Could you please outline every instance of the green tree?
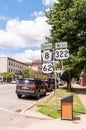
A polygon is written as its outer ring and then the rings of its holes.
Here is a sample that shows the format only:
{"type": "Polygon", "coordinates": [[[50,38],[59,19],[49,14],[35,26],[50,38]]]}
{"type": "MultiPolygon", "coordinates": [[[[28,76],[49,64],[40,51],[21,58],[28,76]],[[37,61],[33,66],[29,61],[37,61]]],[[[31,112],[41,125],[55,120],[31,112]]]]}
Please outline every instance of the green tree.
{"type": "Polygon", "coordinates": [[[85,40],[86,42],[85,36],[79,37],[79,33],[80,35],[83,31],[86,32],[86,1],[84,0],[80,1],[82,0],[59,0],[59,3],[55,3],[52,7],[50,11],[46,12],[46,16],[48,17],[48,24],[52,25],[50,37],[47,38],[49,42],[53,43],[54,45],[56,42],[67,41],[68,43],[68,47],[70,50],[70,54],[71,52],[76,54],[76,51],[77,53],[79,47],[83,45],[86,47],[85,40]]]}
{"type": "Polygon", "coordinates": [[[79,66],[78,67],[80,71],[81,74],[82,70],[84,75],[86,78],[86,48],[83,46],[82,45],[79,49],[79,51],[77,53],[77,62],[75,66],[75,67],[79,66]]]}
{"type": "Polygon", "coordinates": [[[29,76],[32,78],[35,78],[36,76],[37,75],[33,72],[29,72],[29,76]]]}
{"type": "Polygon", "coordinates": [[[14,76],[14,73],[13,72],[9,72],[7,73],[3,73],[3,78],[6,79],[6,83],[8,80],[8,82],[12,82],[11,81],[14,76]]]}
{"type": "Polygon", "coordinates": [[[23,78],[29,78],[30,74],[29,76],[29,70],[27,69],[22,69],[21,72],[21,76],[22,74],[23,78]]]}
{"type": "Polygon", "coordinates": [[[7,78],[13,78],[14,77],[14,73],[13,72],[9,72],[8,74],[7,72],[7,78]]]}
{"type": "MultiPolygon", "coordinates": [[[[48,18],[47,23],[51,25],[50,36],[46,38],[48,42],[53,44],[53,47],[55,47],[55,43],[60,42],[67,41],[68,45],[68,47],[70,54],[70,58],[66,61],[64,61],[65,68],[67,72],[68,74],[69,72],[69,77],[70,81],[69,81],[70,83],[73,76],[80,74],[80,72],[86,68],[86,57],[83,53],[83,59],[81,59],[82,53],[80,47],[81,49],[83,45],[83,49],[85,50],[86,46],[86,34],[85,36],[86,30],[86,0],[57,0],[59,1],[58,3],[54,3],[50,10],[46,12],[46,17],[48,18]],[[83,62],[83,66],[82,64],[83,62]]],[[[70,84],[69,84],[70,86],[72,85],[70,84]]]]}

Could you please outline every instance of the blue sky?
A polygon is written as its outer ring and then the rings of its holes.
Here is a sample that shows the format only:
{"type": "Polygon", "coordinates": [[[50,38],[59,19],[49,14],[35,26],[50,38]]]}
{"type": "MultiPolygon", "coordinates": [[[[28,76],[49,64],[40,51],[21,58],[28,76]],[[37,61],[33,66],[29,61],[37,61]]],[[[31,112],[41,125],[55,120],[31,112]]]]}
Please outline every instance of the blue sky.
{"type": "Polygon", "coordinates": [[[46,22],[47,18],[45,16],[45,11],[49,9],[51,4],[57,0],[3,0],[1,1],[0,2],[0,56],[7,56],[15,59],[21,61],[28,62],[32,61],[36,59],[40,59],[40,45],[45,42],[45,36],[49,36],[50,32],[50,27],[46,22]]]}

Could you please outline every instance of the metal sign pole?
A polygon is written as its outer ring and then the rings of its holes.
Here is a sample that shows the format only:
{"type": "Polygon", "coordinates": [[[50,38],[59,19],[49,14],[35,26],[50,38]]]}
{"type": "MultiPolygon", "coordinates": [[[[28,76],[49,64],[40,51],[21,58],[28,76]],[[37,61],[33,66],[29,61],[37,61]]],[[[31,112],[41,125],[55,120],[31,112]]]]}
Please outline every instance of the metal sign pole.
{"type": "Polygon", "coordinates": [[[56,110],[58,113],[58,104],[57,91],[57,84],[56,71],[56,64],[54,59],[54,69],[55,81],[55,89],[56,101],[56,110]]]}

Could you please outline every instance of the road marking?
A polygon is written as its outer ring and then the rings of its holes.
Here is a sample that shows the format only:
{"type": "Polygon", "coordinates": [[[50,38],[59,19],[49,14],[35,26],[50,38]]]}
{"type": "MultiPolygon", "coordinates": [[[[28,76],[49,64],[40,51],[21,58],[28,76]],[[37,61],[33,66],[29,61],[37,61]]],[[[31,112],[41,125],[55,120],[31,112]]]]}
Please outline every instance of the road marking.
{"type": "Polygon", "coordinates": [[[0,107],[0,110],[12,113],[16,113],[15,112],[4,108],[0,107]]]}

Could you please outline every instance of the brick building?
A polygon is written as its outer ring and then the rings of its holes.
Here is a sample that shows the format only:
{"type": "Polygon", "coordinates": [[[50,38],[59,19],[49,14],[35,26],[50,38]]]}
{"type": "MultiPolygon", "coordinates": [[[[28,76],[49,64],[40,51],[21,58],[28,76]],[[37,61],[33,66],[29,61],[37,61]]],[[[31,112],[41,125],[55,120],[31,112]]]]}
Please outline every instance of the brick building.
{"type": "Polygon", "coordinates": [[[8,57],[0,57],[0,77],[3,73],[7,73],[12,72],[15,74],[15,77],[19,77],[22,69],[28,69],[28,65],[24,63],[8,57]]]}

